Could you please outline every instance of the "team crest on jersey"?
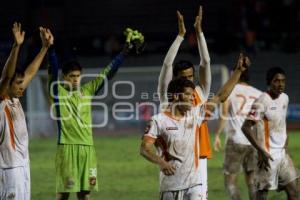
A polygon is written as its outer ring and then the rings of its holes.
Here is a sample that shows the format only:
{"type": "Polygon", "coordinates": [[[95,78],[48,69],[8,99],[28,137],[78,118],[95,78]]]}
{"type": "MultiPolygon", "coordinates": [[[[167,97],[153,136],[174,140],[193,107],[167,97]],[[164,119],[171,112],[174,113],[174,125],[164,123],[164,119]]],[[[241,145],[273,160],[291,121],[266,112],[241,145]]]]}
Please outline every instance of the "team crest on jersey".
{"type": "Polygon", "coordinates": [[[166,127],[166,130],[178,130],[178,127],[166,127]]]}

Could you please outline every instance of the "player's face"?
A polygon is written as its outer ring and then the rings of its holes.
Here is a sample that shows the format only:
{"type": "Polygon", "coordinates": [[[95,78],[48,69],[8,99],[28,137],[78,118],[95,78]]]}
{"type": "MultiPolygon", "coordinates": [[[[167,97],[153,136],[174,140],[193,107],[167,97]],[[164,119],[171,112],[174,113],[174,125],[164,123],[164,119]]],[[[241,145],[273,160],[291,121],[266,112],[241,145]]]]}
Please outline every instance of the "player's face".
{"type": "Polygon", "coordinates": [[[177,77],[175,78],[183,78],[189,80],[193,82],[194,76],[193,68],[191,67],[192,68],[188,68],[179,72],[177,77]]]}
{"type": "Polygon", "coordinates": [[[63,76],[64,80],[65,81],[67,82],[66,86],[69,87],[69,86],[73,87],[69,89],[77,89],[80,85],[81,71],[79,70],[73,70],[75,71],[71,71],[67,74],[63,76]]]}
{"type": "Polygon", "coordinates": [[[23,96],[24,88],[23,84],[24,80],[24,77],[22,76],[16,76],[12,82],[10,86],[9,91],[11,97],[18,98],[22,96],[23,96]]]}
{"type": "Polygon", "coordinates": [[[194,90],[194,89],[189,87],[185,87],[183,93],[179,95],[179,102],[183,104],[179,106],[181,107],[181,109],[185,111],[190,110],[193,104],[194,98],[193,94],[194,90]]]}
{"type": "Polygon", "coordinates": [[[280,95],[283,91],[284,93],[286,83],[286,79],[285,75],[281,74],[280,75],[279,73],[275,75],[270,84],[270,90],[273,94],[278,95],[280,95]]]}

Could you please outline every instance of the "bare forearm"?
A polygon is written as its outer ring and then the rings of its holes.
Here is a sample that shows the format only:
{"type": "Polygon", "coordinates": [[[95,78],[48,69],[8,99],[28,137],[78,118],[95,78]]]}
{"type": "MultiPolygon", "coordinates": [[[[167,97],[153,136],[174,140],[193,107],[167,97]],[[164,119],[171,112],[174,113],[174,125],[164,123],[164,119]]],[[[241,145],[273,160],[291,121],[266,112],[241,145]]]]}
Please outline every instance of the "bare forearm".
{"type": "Polygon", "coordinates": [[[48,47],[42,47],[40,51],[36,56],[32,62],[30,63],[25,72],[25,75],[34,76],[38,70],[41,65],[42,62],[48,50],[48,47]]]}
{"type": "Polygon", "coordinates": [[[220,104],[220,114],[217,128],[216,135],[216,136],[220,135],[220,134],[223,130],[225,126],[226,121],[228,116],[229,108],[229,101],[226,101],[222,104],[220,104]]]}
{"type": "Polygon", "coordinates": [[[2,74],[2,79],[11,79],[13,76],[15,72],[17,61],[19,51],[20,47],[20,46],[15,43],[14,42],[12,49],[5,65],[2,74]]]}
{"type": "Polygon", "coordinates": [[[141,155],[149,161],[160,166],[161,166],[163,162],[165,162],[162,158],[158,156],[154,153],[153,152],[151,149],[141,146],[140,151],[140,155],[141,155]]]}
{"type": "Polygon", "coordinates": [[[225,125],[225,121],[221,116],[220,119],[219,118],[217,129],[215,135],[217,137],[219,137],[223,130],[225,125]]]}
{"type": "MultiPolygon", "coordinates": [[[[225,84],[218,92],[219,101],[222,102],[226,101],[226,100],[232,91],[234,87],[238,82],[240,78],[242,71],[238,69],[236,69],[233,73],[229,80],[225,83],[225,84]]],[[[219,103],[218,101],[217,103],[219,103]]]]}
{"type": "Polygon", "coordinates": [[[247,122],[242,126],[242,130],[244,134],[249,141],[258,151],[263,152],[264,152],[264,150],[259,144],[255,136],[253,135],[255,134],[253,130],[252,131],[251,126],[248,125],[248,122],[247,122]]]}

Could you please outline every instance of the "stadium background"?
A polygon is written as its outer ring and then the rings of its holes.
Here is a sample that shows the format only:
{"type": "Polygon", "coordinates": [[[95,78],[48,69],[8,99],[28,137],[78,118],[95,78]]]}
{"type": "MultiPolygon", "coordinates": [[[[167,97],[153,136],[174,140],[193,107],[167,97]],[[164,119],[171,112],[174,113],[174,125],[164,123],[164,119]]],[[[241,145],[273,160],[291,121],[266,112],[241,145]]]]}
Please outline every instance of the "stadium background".
{"type": "MultiPolygon", "coordinates": [[[[252,63],[250,72],[252,84],[262,90],[266,89],[265,73],[268,68],[274,66],[279,66],[285,69],[287,73],[287,92],[290,98],[288,121],[288,126],[291,133],[299,133],[300,123],[300,82],[298,77],[300,73],[300,2],[296,0],[229,0],[199,1],[167,0],[163,1],[153,0],[145,0],[141,1],[131,0],[119,1],[115,0],[105,1],[90,0],[86,1],[72,0],[34,0],[22,1],[13,0],[3,2],[0,8],[1,17],[0,24],[0,66],[1,70],[9,53],[12,42],[10,29],[14,21],[20,21],[26,33],[26,40],[22,48],[19,59],[18,68],[24,68],[33,59],[40,47],[40,41],[37,28],[41,25],[49,27],[55,35],[55,46],[61,62],[74,58],[78,59],[84,68],[84,72],[96,73],[102,67],[109,63],[112,58],[122,47],[124,39],[122,32],[126,27],[133,27],[144,33],[146,40],[146,48],[143,54],[138,56],[129,55],[120,71],[108,87],[108,96],[95,102],[105,102],[109,108],[120,100],[115,98],[111,94],[115,80],[132,81],[135,86],[134,97],[120,101],[135,104],[134,110],[139,110],[138,114],[130,112],[125,117],[133,114],[133,118],[129,120],[117,121],[109,114],[107,127],[95,128],[96,144],[100,155],[99,162],[99,168],[100,174],[104,174],[103,187],[95,197],[100,194],[101,199],[126,199],[127,193],[135,193],[131,188],[114,186],[114,179],[121,179],[116,176],[105,179],[115,173],[122,177],[121,169],[130,173],[139,173],[139,170],[150,173],[140,177],[139,184],[124,178],[134,188],[144,184],[151,190],[141,190],[127,199],[154,199],[157,191],[157,169],[138,156],[138,145],[144,123],[140,118],[147,118],[149,109],[142,117],[140,112],[144,112],[137,104],[147,101],[158,103],[154,98],[142,99],[141,93],[148,91],[151,97],[155,93],[159,71],[166,53],[177,34],[177,27],[176,10],[180,10],[184,16],[187,30],[187,34],[176,59],[188,59],[197,65],[199,60],[193,26],[194,19],[200,4],[204,6],[203,28],[207,41],[214,72],[212,93],[222,84],[224,77],[221,66],[226,66],[229,72],[231,67],[235,64],[238,54],[241,50],[250,56],[252,63]],[[124,165],[115,163],[114,158],[122,161],[122,157],[113,157],[121,152],[129,154],[123,158],[124,165]],[[126,165],[128,160],[137,164],[134,168],[138,172],[131,172],[130,166],[126,165]],[[123,149],[121,145],[128,145],[128,149],[123,149]],[[143,198],[144,192],[151,196],[143,198]],[[115,141],[120,143],[116,147],[115,141]],[[113,151],[107,150],[114,147],[113,151]]],[[[44,194],[54,195],[53,167],[52,161],[55,153],[55,131],[56,125],[49,118],[49,106],[47,102],[45,87],[46,79],[46,61],[41,71],[30,87],[22,100],[29,125],[29,132],[32,137],[31,148],[33,199],[47,199],[44,194]],[[37,186],[37,181],[48,180],[46,186],[37,186]]],[[[221,173],[222,153],[215,153],[214,159],[209,164],[210,188],[216,187],[216,192],[221,197],[224,192],[221,173]]],[[[115,88],[118,95],[129,95],[130,85],[123,84],[115,88]]],[[[94,120],[103,120],[103,110],[95,108],[94,120]]],[[[298,154],[299,150],[295,142],[290,153],[298,154]]],[[[214,133],[215,125],[213,120],[210,124],[210,132],[214,133]]],[[[300,139],[299,134],[293,134],[293,143],[300,139]]],[[[274,199],[283,198],[273,194],[274,199]]],[[[295,159],[297,166],[300,165],[299,160],[295,159]]]]}

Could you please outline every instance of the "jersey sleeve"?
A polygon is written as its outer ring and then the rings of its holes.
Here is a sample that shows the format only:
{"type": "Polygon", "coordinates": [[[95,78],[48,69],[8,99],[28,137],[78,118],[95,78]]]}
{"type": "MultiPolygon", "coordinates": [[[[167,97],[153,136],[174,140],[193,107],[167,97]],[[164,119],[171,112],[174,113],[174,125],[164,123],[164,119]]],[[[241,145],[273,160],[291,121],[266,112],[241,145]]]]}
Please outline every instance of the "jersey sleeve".
{"type": "Polygon", "coordinates": [[[256,99],[252,105],[250,112],[248,114],[247,119],[253,121],[258,121],[263,119],[264,118],[264,114],[266,110],[266,106],[263,100],[263,98],[259,97],[261,98],[256,99]]]}
{"type": "Polygon", "coordinates": [[[159,127],[157,122],[153,117],[147,124],[147,125],[144,132],[144,137],[149,137],[154,139],[158,139],[157,138],[160,134],[160,132],[159,127]]]}
{"type": "Polygon", "coordinates": [[[158,86],[157,91],[159,96],[160,102],[160,104],[166,104],[168,103],[167,92],[168,85],[172,79],[173,75],[173,66],[172,68],[173,63],[178,51],[181,44],[184,39],[180,36],[178,35],[175,40],[172,44],[168,51],[163,63],[162,69],[161,69],[158,82],[158,86]]]}
{"type": "Polygon", "coordinates": [[[120,53],[120,54],[115,57],[111,62],[109,65],[108,65],[103,69],[101,71],[96,78],[83,85],[82,88],[87,95],[91,96],[95,96],[103,87],[105,83],[105,80],[111,80],[114,76],[123,62],[124,58],[124,55],[120,53]]]}
{"type": "Polygon", "coordinates": [[[57,57],[55,52],[54,49],[51,49],[49,52],[48,56],[49,56],[48,76],[48,90],[50,98],[53,97],[57,97],[58,95],[58,82],[59,66],[57,57]]]}
{"type": "Polygon", "coordinates": [[[207,99],[209,95],[211,87],[211,75],[210,58],[206,42],[203,31],[202,33],[201,31],[197,37],[198,48],[201,61],[200,62],[199,69],[201,73],[199,79],[199,84],[201,88],[202,94],[204,97],[204,99],[207,99]]]}

